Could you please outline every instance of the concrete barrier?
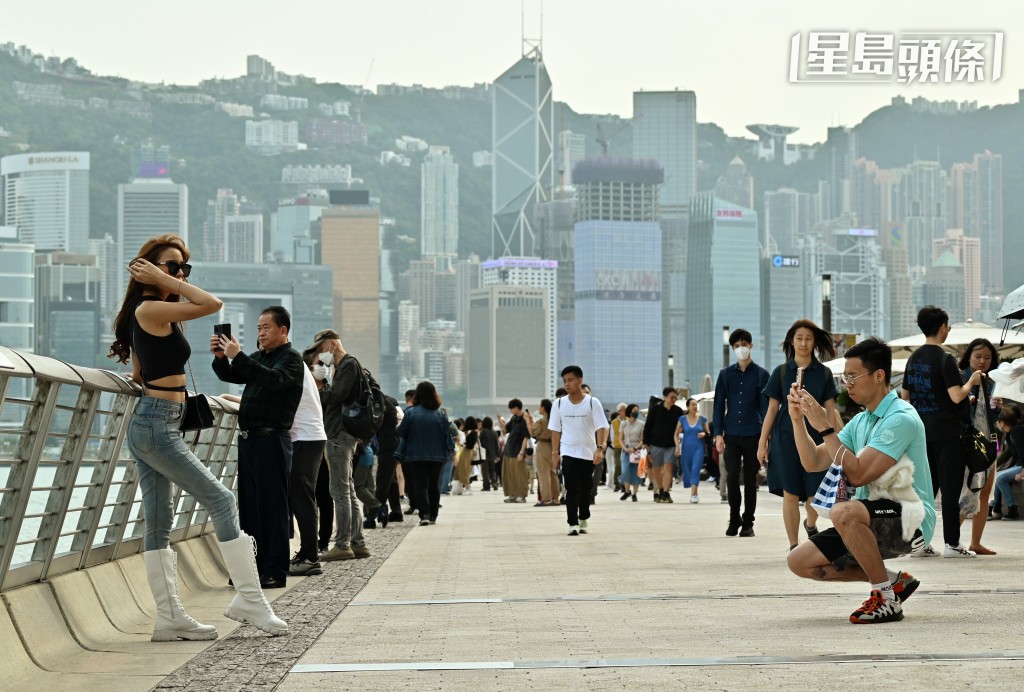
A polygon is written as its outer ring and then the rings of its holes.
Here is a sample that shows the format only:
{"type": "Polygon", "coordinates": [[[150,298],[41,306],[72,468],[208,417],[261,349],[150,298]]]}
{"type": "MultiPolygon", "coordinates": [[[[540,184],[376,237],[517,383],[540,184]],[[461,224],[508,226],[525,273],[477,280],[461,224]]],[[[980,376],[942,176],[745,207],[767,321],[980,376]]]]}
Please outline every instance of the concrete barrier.
{"type": "Polygon", "coordinates": [[[106,616],[119,631],[129,634],[151,634],[154,614],[144,610],[129,587],[122,571],[117,563],[105,563],[85,570],[106,616]]]}

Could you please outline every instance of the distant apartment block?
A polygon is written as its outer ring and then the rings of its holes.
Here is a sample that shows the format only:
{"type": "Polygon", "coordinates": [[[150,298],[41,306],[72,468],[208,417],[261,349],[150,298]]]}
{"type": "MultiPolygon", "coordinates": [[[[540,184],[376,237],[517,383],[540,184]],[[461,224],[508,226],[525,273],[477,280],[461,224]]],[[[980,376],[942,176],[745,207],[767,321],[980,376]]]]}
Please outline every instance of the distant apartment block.
{"type": "Polygon", "coordinates": [[[395,139],[396,150],[415,153],[427,151],[429,144],[424,140],[406,135],[395,139]]]}
{"type": "Polygon", "coordinates": [[[245,143],[246,147],[262,155],[276,155],[286,152],[295,151],[301,148],[298,136],[298,121],[263,120],[257,121],[246,121],[245,136],[245,143]]]}
{"type": "Polygon", "coordinates": [[[473,166],[477,168],[492,166],[494,161],[493,151],[488,150],[474,151],[472,155],[473,166]]]}
{"type": "Polygon", "coordinates": [[[309,102],[308,98],[281,95],[277,94],[265,94],[261,97],[260,104],[260,108],[266,108],[270,110],[281,110],[285,111],[296,110],[309,110],[309,102]]]}
{"type": "Polygon", "coordinates": [[[388,164],[398,165],[404,167],[411,167],[411,158],[403,154],[399,154],[390,150],[385,150],[380,153],[379,161],[381,165],[390,165],[388,164]]]}
{"type": "Polygon", "coordinates": [[[315,118],[307,121],[304,130],[304,138],[310,145],[335,145],[366,144],[368,140],[367,127],[361,123],[348,120],[331,120],[315,118]]]}

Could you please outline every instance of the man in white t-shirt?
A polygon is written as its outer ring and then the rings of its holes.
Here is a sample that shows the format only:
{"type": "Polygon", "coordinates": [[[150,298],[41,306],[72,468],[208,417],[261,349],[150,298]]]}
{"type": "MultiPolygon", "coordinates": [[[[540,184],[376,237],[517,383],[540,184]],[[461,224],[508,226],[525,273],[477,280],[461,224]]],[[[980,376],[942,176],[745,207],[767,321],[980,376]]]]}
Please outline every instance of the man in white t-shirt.
{"type": "Polygon", "coordinates": [[[582,390],[582,369],[575,365],[569,365],[560,372],[567,395],[556,400],[552,409],[548,427],[552,433],[552,462],[555,467],[561,466],[566,493],[565,503],[569,527],[568,535],[573,536],[587,533],[593,481],[593,468],[601,463],[604,457],[609,427],[601,402],[582,390]]]}

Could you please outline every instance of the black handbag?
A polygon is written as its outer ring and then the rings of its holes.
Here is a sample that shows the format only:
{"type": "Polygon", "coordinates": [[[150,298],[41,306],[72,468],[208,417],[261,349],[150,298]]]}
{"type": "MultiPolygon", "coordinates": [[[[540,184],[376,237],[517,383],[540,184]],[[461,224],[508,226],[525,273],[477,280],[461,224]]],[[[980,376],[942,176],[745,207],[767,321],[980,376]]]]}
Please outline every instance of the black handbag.
{"type": "Polygon", "coordinates": [[[967,428],[964,439],[967,467],[972,474],[988,470],[993,461],[989,439],[972,425],[967,428]]]}
{"type": "MultiPolygon", "coordinates": [[[[214,423],[214,416],[207,397],[197,392],[193,394],[186,392],[185,407],[181,421],[180,430],[186,432],[200,430],[212,427],[214,423]]],[[[193,388],[195,388],[194,376],[189,363],[189,372],[192,380],[193,388]]]]}

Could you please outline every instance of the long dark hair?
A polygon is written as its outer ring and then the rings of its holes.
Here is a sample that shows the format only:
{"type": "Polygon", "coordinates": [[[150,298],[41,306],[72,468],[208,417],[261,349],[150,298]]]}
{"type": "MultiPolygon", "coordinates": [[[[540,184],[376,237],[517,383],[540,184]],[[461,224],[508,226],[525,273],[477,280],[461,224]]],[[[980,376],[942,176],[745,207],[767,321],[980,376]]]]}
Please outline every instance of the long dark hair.
{"type": "Polygon", "coordinates": [[[819,361],[824,362],[835,358],[835,349],[831,335],[812,321],[805,319],[795,321],[787,332],[781,347],[786,359],[791,361],[795,356],[795,349],[793,342],[797,330],[803,327],[812,333],[814,341],[814,350],[819,361]]]}
{"type": "Polygon", "coordinates": [[[970,359],[973,351],[980,347],[988,348],[992,356],[988,370],[985,372],[990,372],[999,365],[999,357],[997,349],[988,339],[982,338],[976,338],[970,342],[965,351],[958,364],[961,370],[968,368],[970,365],[970,359]]]}
{"type": "Polygon", "coordinates": [[[440,408],[442,401],[438,394],[434,385],[428,381],[422,381],[416,387],[413,399],[413,406],[421,406],[426,409],[432,410],[436,410],[440,408]]]}
{"type": "MultiPolygon", "coordinates": [[[[114,322],[113,329],[115,339],[111,345],[108,358],[115,358],[121,364],[127,363],[131,355],[131,335],[130,331],[131,318],[148,285],[136,281],[132,276],[128,283],[121,308],[114,322]]],[[[189,261],[190,253],[183,239],[176,234],[165,234],[152,238],[143,245],[136,257],[153,263],[157,262],[160,254],[168,247],[181,251],[183,263],[189,261]]],[[[167,298],[167,302],[176,302],[180,299],[178,295],[172,293],[167,298]]]]}

